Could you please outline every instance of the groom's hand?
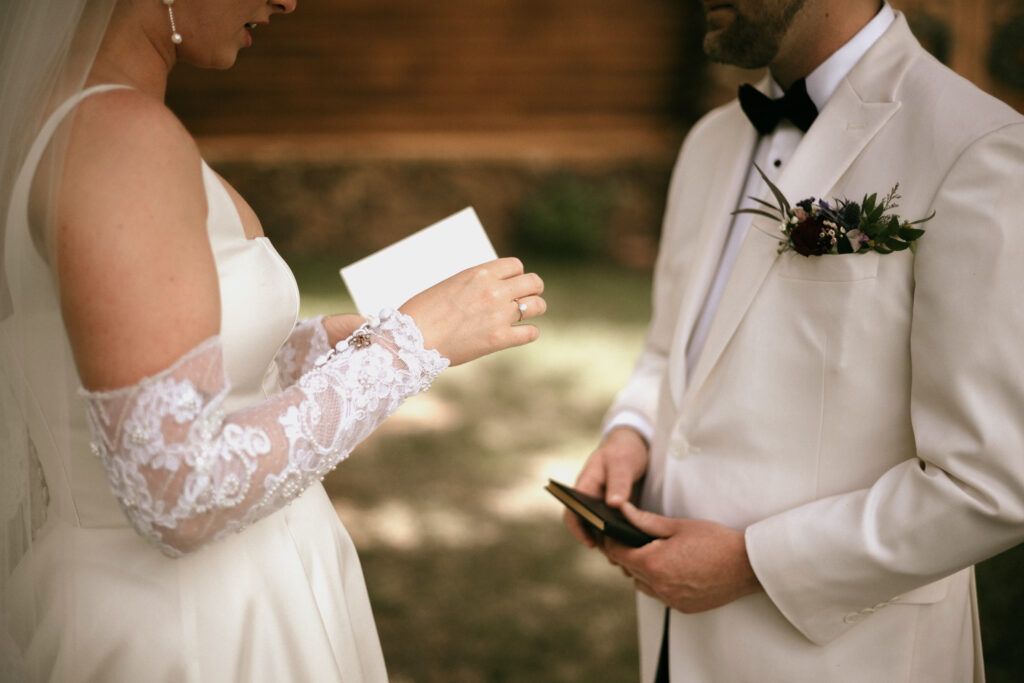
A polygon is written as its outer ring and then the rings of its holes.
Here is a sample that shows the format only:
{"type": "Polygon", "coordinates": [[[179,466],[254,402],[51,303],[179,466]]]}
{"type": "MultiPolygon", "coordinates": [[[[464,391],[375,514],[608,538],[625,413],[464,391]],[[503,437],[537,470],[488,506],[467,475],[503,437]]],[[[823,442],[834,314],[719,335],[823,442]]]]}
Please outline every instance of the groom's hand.
{"type": "Polygon", "coordinates": [[[683,613],[695,613],[719,607],[739,598],[763,590],[751,567],[745,546],[744,533],[710,521],[670,518],[640,510],[628,503],[621,508],[627,519],[644,531],[659,538],[639,548],[631,548],[608,539],[604,543],[604,552],[612,563],[618,565],[633,579],[638,590],[683,613]]]}
{"type": "MultiPolygon", "coordinates": [[[[587,494],[604,499],[611,507],[620,507],[631,498],[635,484],[645,475],[648,464],[648,447],[646,441],[633,429],[626,427],[617,427],[608,433],[596,451],[592,454],[576,479],[575,488],[587,494]]],[[[589,547],[595,547],[600,541],[599,535],[589,531],[574,513],[566,509],[563,519],[575,538],[589,547]]]]}

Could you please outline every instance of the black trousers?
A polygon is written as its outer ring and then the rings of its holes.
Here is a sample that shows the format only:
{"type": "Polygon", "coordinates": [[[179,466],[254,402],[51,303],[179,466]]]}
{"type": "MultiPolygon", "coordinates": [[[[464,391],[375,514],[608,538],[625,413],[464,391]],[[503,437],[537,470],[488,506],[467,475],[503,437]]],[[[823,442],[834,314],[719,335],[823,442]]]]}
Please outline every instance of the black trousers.
{"type": "Polygon", "coordinates": [[[669,615],[670,611],[666,607],[662,639],[657,670],[654,683],[669,683],[668,650],[669,615]]]}

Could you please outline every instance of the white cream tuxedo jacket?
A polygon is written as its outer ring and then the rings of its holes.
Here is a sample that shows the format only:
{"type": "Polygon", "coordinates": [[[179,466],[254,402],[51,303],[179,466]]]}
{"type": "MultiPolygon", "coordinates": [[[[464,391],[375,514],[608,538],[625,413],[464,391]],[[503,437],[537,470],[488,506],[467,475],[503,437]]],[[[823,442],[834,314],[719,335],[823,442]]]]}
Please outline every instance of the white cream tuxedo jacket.
{"type": "MultiPolygon", "coordinates": [[[[779,226],[758,216],[747,234],[696,366],[686,368],[686,345],[714,272],[757,140],[736,101],[707,114],[685,139],[671,185],[654,285],[654,311],[644,353],[608,415],[627,409],[641,412],[656,425],[642,506],[670,516],[713,520],[744,531],[752,564],[766,591],[699,615],[670,614],[671,680],[727,682],[958,682],[981,679],[972,564],[1024,540],[1024,181],[1024,118],[943,67],[920,47],[901,15],[843,80],[777,180],[787,199],[882,196],[899,181],[901,217],[913,220],[936,211],[914,253],[803,256],[778,252],[779,226]]],[[[653,680],[664,615],[662,604],[638,594],[643,681],[653,680]]]]}

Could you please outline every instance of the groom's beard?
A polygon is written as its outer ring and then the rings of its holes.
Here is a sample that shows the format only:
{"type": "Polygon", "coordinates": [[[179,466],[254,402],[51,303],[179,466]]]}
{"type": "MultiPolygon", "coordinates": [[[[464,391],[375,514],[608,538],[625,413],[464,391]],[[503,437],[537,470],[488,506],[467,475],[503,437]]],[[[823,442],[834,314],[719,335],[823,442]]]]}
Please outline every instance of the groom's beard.
{"type": "MultiPolygon", "coordinates": [[[[702,48],[711,60],[750,69],[766,67],[774,60],[783,39],[795,15],[805,5],[805,0],[778,0],[778,7],[762,8],[757,10],[741,9],[732,5],[732,18],[725,26],[718,28],[709,21],[702,48]]],[[[707,16],[707,5],[704,10],[707,16]]]]}

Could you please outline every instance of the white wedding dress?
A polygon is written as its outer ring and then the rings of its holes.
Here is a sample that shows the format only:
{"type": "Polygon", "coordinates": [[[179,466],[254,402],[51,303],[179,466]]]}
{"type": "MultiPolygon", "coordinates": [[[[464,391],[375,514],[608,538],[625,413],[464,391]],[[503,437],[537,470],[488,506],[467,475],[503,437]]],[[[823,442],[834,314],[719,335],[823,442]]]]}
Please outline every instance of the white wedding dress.
{"type": "MultiPolygon", "coordinates": [[[[324,333],[316,320],[296,327],[299,297],[293,275],[266,238],[247,240],[234,204],[215,173],[204,163],[202,170],[209,208],[207,227],[219,277],[222,315],[220,335],[182,360],[178,367],[130,394],[131,413],[147,420],[160,401],[137,399],[159,382],[189,378],[188,364],[204,355],[222,361],[228,384],[204,397],[217,424],[204,426],[202,448],[229,448],[205,432],[228,429],[236,413],[249,415],[246,430],[258,430],[255,446],[216,453],[218,459],[248,466],[254,495],[201,505],[197,486],[219,475],[237,485],[237,472],[188,478],[163,505],[155,500],[163,493],[142,479],[139,451],[117,452],[120,443],[154,445],[129,429],[128,421],[107,414],[123,395],[82,393],[77,383],[53,375],[52,362],[71,358],[66,339],[41,335],[11,342],[6,352],[23,355],[24,383],[33,398],[28,408],[29,440],[42,465],[49,497],[46,520],[29,553],[14,570],[3,598],[7,629],[23,656],[28,680],[128,682],[386,682],[385,667],[356,550],[318,480],[406,396],[424,388],[446,363],[435,352],[411,351],[425,366],[419,374],[378,372],[376,387],[362,375],[374,368],[346,366],[345,354],[369,363],[366,348],[344,347],[313,373],[321,393],[329,380],[336,399],[356,406],[331,428],[336,441],[297,453],[273,441],[274,423],[285,424],[285,411],[272,402],[302,369],[313,369],[311,354],[326,350],[324,333]],[[193,515],[214,507],[197,550],[177,546],[161,532],[185,517],[167,512],[173,504],[193,515]],[[258,471],[269,448],[288,451],[281,471],[258,471]],[[381,381],[391,403],[373,411],[381,389],[381,381]],[[288,484],[272,492],[271,480],[288,484]]],[[[49,273],[32,244],[26,220],[8,223],[6,259],[37,259],[37,281],[26,286],[47,289],[52,316],[58,311],[49,273]]],[[[296,390],[303,402],[287,410],[313,422],[326,419],[327,410],[296,390]]],[[[17,190],[11,210],[27,217],[27,182],[17,190]]],[[[391,320],[401,334],[420,337],[410,319],[394,314],[391,320]]],[[[221,500],[228,484],[214,482],[213,499],[221,500]]],[[[166,467],[184,472],[191,461],[180,459],[166,467]]],[[[35,146],[40,151],[53,131],[44,130],[35,146]]],[[[374,344],[374,353],[388,358],[386,345],[374,344]]],[[[103,87],[81,93],[66,109],[103,87]]],[[[25,167],[31,178],[37,153],[25,167]]]]}

